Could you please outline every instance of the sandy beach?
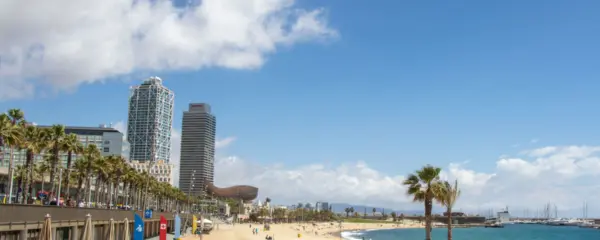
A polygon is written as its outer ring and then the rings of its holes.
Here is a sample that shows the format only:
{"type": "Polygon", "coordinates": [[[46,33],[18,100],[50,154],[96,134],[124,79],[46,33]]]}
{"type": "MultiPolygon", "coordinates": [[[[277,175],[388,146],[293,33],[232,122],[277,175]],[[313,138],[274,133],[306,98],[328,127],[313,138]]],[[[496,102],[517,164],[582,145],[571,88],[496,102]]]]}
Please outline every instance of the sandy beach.
{"type": "MultiPolygon", "coordinates": [[[[270,231],[264,232],[260,229],[259,235],[253,235],[249,224],[223,225],[219,225],[218,229],[213,230],[209,235],[204,235],[202,240],[264,240],[266,235],[274,236],[273,240],[290,240],[294,239],[313,240],[323,240],[340,239],[340,228],[338,223],[330,224],[332,223],[301,224],[293,223],[295,224],[273,224],[270,231]],[[302,234],[299,239],[298,234],[302,234]]],[[[407,228],[417,228],[424,227],[420,224],[416,223],[397,224],[393,223],[342,223],[342,231],[346,231],[372,229],[384,229],[407,228]]],[[[196,236],[186,236],[181,239],[185,240],[200,239],[196,236]]],[[[253,227],[261,227],[259,226],[253,225],[253,227]]]]}

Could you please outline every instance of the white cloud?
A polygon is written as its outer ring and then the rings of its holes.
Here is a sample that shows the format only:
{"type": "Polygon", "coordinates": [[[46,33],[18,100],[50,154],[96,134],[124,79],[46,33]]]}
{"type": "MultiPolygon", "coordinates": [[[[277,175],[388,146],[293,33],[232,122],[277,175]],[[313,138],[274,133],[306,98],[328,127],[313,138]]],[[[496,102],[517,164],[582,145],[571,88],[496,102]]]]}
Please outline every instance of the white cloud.
{"type": "MultiPolygon", "coordinates": [[[[581,216],[581,206],[583,201],[600,202],[600,185],[596,184],[600,179],[600,148],[585,146],[557,146],[552,153],[536,158],[502,158],[497,160],[496,167],[488,172],[482,172],[469,169],[468,163],[452,163],[448,166],[443,166],[442,178],[450,180],[458,179],[463,193],[456,207],[465,211],[478,212],[487,212],[489,208],[499,209],[509,205],[514,214],[522,214],[525,209],[529,209],[531,214],[548,202],[556,204],[561,215],[581,216]]],[[[271,197],[277,202],[288,203],[321,201],[340,202],[383,206],[399,209],[420,209],[420,204],[413,204],[405,195],[405,188],[401,184],[405,174],[410,173],[411,169],[399,170],[397,175],[387,175],[370,167],[363,161],[353,161],[337,166],[331,166],[319,164],[312,164],[291,168],[280,163],[260,164],[234,156],[222,155],[216,163],[215,178],[216,185],[223,186],[242,184],[249,184],[259,187],[260,198],[271,197]]],[[[544,152],[540,149],[534,149],[527,152],[544,152]]],[[[590,211],[594,211],[594,206],[590,205],[590,211]]],[[[225,154],[223,148],[219,154],[225,154]]]]}
{"type": "MultiPolygon", "coordinates": [[[[600,209],[595,210],[594,202],[600,202],[600,158],[600,146],[549,146],[520,152],[515,158],[505,154],[498,159],[494,168],[484,172],[469,169],[469,162],[453,163],[443,167],[442,178],[449,180],[459,179],[462,195],[456,207],[464,211],[485,213],[491,208],[498,210],[508,205],[514,214],[522,214],[525,209],[529,209],[530,215],[549,202],[557,205],[560,215],[580,216],[582,201],[590,202],[590,215],[600,214],[600,209]]],[[[364,161],[350,161],[336,166],[311,163],[298,167],[287,167],[281,163],[260,164],[228,153],[226,147],[234,141],[234,136],[219,140],[215,170],[215,183],[221,187],[242,184],[249,184],[259,187],[260,198],[270,197],[279,203],[288,203],[324,201],[374,205],[398,209],[420,209],[421,205],[412,203],[405,195],[405,188],[401,184],[405,174],[417,169],[399,169],[397,175],[388,175],[370,167],[364,161]]],[[[173,129],[171,159],[173,163],[179,164],[180,133],[173,129]]],[[[113,126],[118,128],[118,123],[113,126]]]]}
{"type": "Polygon", "coordinates": [[[56,90],[74,90],[78,85],[126,75],[138,71],[191,70],[206,67],[221,67],[239,69],[258,68],[264,64],[267,55],[274,52],[282,45],[287,46],[306,41],[335,38],[339,34],[327,25],[324,9],[305,10],[295,7],[295,0],[204,0],[197,4],[176,8],[171,0],[69,0],[39,1],[5,0],[0,2],[0,87],[0,99],[14,99],[33,95],[39,84],[49,85],[56,90]]]}
{"type": "Polygon", "coordinates": [[[216,149],[224,148],[228,146],[233,143],[236,139],[236,137],[227,137],[223,139],[219,139],[216,141],[215,146],[216,149]]]}

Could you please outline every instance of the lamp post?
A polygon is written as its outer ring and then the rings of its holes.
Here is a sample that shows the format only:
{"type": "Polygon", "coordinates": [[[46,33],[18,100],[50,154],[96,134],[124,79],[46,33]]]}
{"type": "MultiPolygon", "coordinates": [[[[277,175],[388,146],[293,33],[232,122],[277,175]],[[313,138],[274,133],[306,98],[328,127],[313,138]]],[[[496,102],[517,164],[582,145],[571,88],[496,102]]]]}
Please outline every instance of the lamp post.
{"type": "MultiPolygon", "coordinates": [[[[195,177],[196,170],[193,170],[192,173],[191,178],[190,185],[188,189],[188,209],[187,214],[186,221],[184,225],[184,226],[188,227],[187,222],[190,218],[189,215],[190,215],[192,210],[192,206],[190,202],[191,197],[191,193],[194,187],[195,177]]],[[[196,233],[191,233],[194,234],[196,233]]]]}
{"type": "MultiPolygon", "coordinates": [[[[147,196],[150,180],[150,171],[152,168],[154,163],[156,162],[157,158],[156,148],[157,142],[156,135],[159,133],[154,132],[153,134],[152,132],[153,138],[152,136],[151,156],[150,163],[148,163],[148,166],[147,171],[148,175],[146,180],[146,184],[144,194],[145,197],[143,203],[143,211],[145,211],[148,204],[147,196]]],[[[158,130],[158,122],[155,121],[154,126],[154,131],[158,130]]]]}
{"type": "Polygon", "coordinates": [[[60,197],[62,182],[62,170],[64,169],[60,168],[59,171],[59,179],[58,194],[57,201],[56,205],[59,206],[60,204],[60,197]]]}

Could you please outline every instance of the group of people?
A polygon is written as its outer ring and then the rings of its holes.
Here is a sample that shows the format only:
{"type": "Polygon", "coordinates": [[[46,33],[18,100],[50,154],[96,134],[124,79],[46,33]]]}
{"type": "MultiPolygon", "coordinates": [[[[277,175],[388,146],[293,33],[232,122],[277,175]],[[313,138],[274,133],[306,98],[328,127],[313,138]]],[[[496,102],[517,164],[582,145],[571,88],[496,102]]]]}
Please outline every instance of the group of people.
{"type": "MultiPolygon", "coordinates": [[[[258,235],[259,233],[259,229],[257,227],[253,228],[252,229],[252,224],[249,225],[249,226],[252,230],[252,234],[254,235],[258,235]]],[[[271,236],[267,234],[265,238],[265,240],[274,240],[273,236],[271,236]]],[[[265,231],[269,231],[268,230],[270,227],[267,225],[265,225],[265,231]]]]}

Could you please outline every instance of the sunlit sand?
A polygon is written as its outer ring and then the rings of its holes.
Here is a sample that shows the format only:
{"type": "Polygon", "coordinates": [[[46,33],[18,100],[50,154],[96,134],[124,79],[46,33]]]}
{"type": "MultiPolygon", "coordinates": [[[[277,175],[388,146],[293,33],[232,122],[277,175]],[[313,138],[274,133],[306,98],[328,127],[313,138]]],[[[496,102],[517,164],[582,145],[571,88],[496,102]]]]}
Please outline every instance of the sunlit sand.
{"type": "MultiPolygon", "coordinates": [[[[271,231],[262,231],[262,225],[257,225],[253,224],[252,227],[257,227],[261,228],[258,235],[252,234],[252,229],[249,224],[224,225],[222,224],[208,235],[203,235],[203,240],[263,240],[268,235],[273,237],[273,240],[295,240],[300,239],[305,240],[314,240],[341,239],[339,234],[340,228],[338,223],[320,223],[312,224],[308,223],[302,224],[295,223],[293,224],[271,224],[271,231]],[[298,233],[301,235],[299,239],[298,233]]],[[[346,231],[372,229],[416,228],[422,227],[422,224],[412,222],[403,224],[396,224],[388,223],[384,224],[368,223],[343,223],[341,231],[346,231]]],[[[181,239],[186,240],[199,239],[199,236],[186,236],[181,239]]]]}

